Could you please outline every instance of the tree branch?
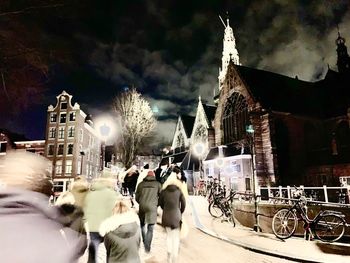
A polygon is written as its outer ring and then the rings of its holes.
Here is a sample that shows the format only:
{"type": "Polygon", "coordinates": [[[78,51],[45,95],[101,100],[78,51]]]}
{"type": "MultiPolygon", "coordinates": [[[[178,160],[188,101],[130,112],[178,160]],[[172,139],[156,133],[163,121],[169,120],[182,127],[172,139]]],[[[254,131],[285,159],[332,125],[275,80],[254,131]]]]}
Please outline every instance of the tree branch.
{"type": "Polygon", "coordinates": [[[11,11],[0,13],[0,17],[5,16],[12,15],[16,15],[28,12],[32,10],[43,9],[47,8],[51,8],[62,7],[66,5],[64,4],[54,4],[52,5],[34,6],[24,8],[24,9],[13,11],[11,11]]]}

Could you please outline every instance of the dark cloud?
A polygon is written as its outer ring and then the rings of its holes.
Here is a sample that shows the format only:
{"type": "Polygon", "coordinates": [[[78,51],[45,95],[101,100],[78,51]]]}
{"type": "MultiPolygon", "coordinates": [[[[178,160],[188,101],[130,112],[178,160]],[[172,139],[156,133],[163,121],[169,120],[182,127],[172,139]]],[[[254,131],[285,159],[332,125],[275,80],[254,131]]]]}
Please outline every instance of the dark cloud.
{"type": "MultiPolygon", "coordinates": [[[[77,102],[91,108],[95,115],[110,110],[109,106],[113,97],[126,87],[134,86],[145,96],[152,106],[157,106],[158,110],[157,117],[160,122],[158,131],[163,133],[159,138],[170,140],[173,134],[169,129],[175,122],[177,113],[194,113],[199,95],[205,100],[212,104],[213,91],[218,85],[217,75],[221,64],[223,27],[217,16],[228,11],[230,15],[230,23],[234,31],[241,64],[272,71],[307,80],[315,80],[321,77],[329,64],[331,68],[335,68],[336,60],[336,49],[334,41],[337,36],[337,23],[343,36],[350,40],[350,20],[349,1],[287,0],[186,1],[182,0],[174,1],[149,0],[143,1],[100,1],[88,0],[83,2],[73,1],[63,9],[63,15],[60,9],[56,9],[53,15],[21,17],[22,26],[30,30],[35,30],[36,42],[49,48],[70,52],[69,63],[56,59],[56,63],[48,64],[49,72],[46,95],[49,99],[43,101],[51,101],[63,88],[72,93],[77,102]]],[[[23,128],[23,122],[19,120],[24,132],[29,129],[23,128]]],[[[10,122],[11,127],[16,127],[15,122],[10,122]]],[[[43,104],[43,112],[48,105],[43,104]]]]}

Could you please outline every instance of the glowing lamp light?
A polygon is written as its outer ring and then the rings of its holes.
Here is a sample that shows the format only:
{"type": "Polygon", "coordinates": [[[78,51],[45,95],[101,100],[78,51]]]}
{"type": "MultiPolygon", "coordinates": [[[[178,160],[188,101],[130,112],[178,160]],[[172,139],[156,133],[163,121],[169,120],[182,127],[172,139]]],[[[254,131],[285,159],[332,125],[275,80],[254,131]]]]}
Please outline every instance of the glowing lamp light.
{"type": "Polygon", "coordinates": [[[152,112],[155,113],[159,113],[159,109],[155,104],[152,108],[152,112]]]}
{"type": "Polygon", "coordinates": [[[105,124],[107,123],[105,123],[101,126],[100,127],[100,133],[102,137],[108,137],[109,134],[111,129],[110,127],[105,124]]]}
{"type": "Polygon", "coordinates": [[[249,124],[250,125],[246,125],[246,132],[252,134],[254,133],[254,130],[253,125],[249,124]]]}
{"type": "Polygon", "coordinates": [[[205,152],[206,148],[204,144],[202,143],[199,143],[195,144],[193,148],[194,152],[197,156],[203,156],[205,152]]]}
{"type": "Polygon", "coordinates": [[[216,161],[217,166],[221,168],[222,167],[224,166],[224,162],[223,158],[217,158],[216,161]]]}

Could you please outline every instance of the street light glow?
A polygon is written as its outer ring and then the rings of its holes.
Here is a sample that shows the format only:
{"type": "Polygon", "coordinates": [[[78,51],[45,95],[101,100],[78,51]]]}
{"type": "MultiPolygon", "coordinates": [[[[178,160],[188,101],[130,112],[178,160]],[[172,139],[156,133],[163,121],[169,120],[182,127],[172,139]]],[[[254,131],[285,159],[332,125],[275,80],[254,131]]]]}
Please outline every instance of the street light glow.
{"type": "Polygon", "coordinates": [[[193,148],[195,155],[200,156],[198,157],[203,157],[204,153],[205,155],[206,148],[205,144],[201,142],[196,143],[193,147],[193,148]]]}
{"type": "Polygon", "coordinates": [[[101,116],[95,120],[95,126],[100,138],[101,139],[106,142],[107,140],[112,139],[115,141],[116,131],[116,120],[113,120],[113,118],[109,116],[101,116]]]}

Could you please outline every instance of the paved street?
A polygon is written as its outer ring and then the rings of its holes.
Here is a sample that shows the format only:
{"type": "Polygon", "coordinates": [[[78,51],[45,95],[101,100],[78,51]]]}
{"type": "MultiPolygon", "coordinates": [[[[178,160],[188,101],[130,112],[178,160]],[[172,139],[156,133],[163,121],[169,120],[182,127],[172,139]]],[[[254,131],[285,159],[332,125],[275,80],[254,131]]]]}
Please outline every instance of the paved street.
{"type": "MultiPolygon", "coordinates": [[[[239,263],[262,262],[266,263],[289,262],[295,262],[253,252],[235,245],[230,244],[226,242],[210,236],[197,229],[194,223],[192,209],[189,201],[185,213],[185,219],[189,226],[189,233],[186,239],[181,241],[179,259],[179,263],[183,262],[188,263],[211,262],[230,263],[235,262],[239,263]]],[[[145,263],[165,263],[167,255],[166,250],[166,236],[165,232],[161,226],[157,223],[155,230],[152,246],[152,250],[150,255],[146,255],[142,246],[140,253],[141,257],[145,263]]],[[[102,248],[99,254],[103,258],[104,251],[102,248]]],[[[82,263],[86,262],[86,256],[79,262],[82,263]]],[[[105,263],[102,259],[99,263],[105,263]]],[[[160,222],[160,215],[158,218],[158,222],[160,222]]]]}

